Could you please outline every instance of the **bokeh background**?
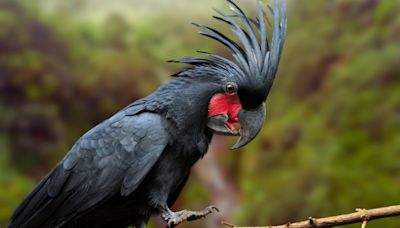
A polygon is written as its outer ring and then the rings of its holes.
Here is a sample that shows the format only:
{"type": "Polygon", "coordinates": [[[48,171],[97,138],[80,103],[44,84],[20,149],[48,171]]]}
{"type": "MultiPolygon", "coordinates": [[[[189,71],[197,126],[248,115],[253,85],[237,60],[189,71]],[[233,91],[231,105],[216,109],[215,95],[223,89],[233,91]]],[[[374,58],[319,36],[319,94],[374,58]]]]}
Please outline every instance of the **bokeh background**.
{"type": "MultiPolygon", "coordinates": [[[[400,0],[288,0],[289,21],[286,45],[277,79],[268,100],[268,115],[264,129],[250,145],[238,151],[228,149],[235,139],[216,136],[206,158],[198,163],[174,209],[200,209],[212,203],[220,208],[222,212],[202,221],[186,224],[181,227],[220,227],[219,221],[223,220],[240,225],[258,225],[277,224],[309,218],[351,212],[356,208],[372,208],[400,203],[400,0]]],[[[193,55],[195,50],[213,51],[225,56],[230,56],[226,49],[199,35],[189,22],[196,21],[226,30],[225,25],[211,21],[212,7],[227,9],[223,0],[35,0],[0,0],[0,227],[4,227],[11,213],[23,198],[48,171],[53,167],[84,132],[138,98],[145,96],[170,79],[169,75],[183,67],[164,61],[193,55]]],[[[400,217],[371,222],[368,227],[400,227],[400,217]]],[[[245,8],[253,8],[254,0],[237,0],[245,8]]],[[[151,220],[151,227],[164,227],[158,217],[151,220]]]]}

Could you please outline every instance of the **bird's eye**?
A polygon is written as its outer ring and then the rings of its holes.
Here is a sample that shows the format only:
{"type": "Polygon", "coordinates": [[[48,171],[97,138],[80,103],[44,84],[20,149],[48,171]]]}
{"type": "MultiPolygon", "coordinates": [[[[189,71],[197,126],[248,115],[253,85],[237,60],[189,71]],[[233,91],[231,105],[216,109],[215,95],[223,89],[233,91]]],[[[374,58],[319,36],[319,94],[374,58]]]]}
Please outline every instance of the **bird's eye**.
{"type": "Polygon", "coordinates": [[[227,83],[224,88],[225,92],[228,94],[233,94],[237,92],[237,85],[234,83],[227,83]]]}

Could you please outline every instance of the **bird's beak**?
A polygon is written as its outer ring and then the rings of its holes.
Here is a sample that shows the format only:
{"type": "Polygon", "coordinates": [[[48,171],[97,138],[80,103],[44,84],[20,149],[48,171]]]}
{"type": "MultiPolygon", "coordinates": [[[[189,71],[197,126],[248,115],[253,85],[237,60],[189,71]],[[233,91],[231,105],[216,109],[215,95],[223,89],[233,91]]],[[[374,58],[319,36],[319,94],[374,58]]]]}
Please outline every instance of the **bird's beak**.
{"type": "Polygon", "coordinates": [[[215,133],[223,135],[234,136],[239,136],[240,134],[240,126],[236,125],[236,127],[229,127],[228,121],[229,123],[229,118],[227,114],[221,114],[219,115],[213,116],[208,118],[207,126],[215,132],[215,133]]]}
{"type": "Polygon", "coordinates": [[[226,114],[222,114],[211,117],[208,118],[207,126],[211,129],[218,134],[234,136],[241,136],[238,140],[232,147],[232,149],[236,149],[241,147],[247,144],[254,139],[261,129],[263,125],[265,118],[265,104],[264,101],[261,105],[254,109],[249,110],[241,109],[238,115],[239,123],[234,125],[231,123],[229,123],[229,119],[226,114]]]}
{"type": "Polygon", "coordinates": [[[236,143],[230,148],[235,149],[242,147],[247,144],[255,138],[260,131],[264,123],[265,118],[266,114],[265,106],[265,102],[264,102],[256,108],[251,110],[242,109],[239,113],[238,115],[241,128],[239,133],[240,137],[236,143]]]}

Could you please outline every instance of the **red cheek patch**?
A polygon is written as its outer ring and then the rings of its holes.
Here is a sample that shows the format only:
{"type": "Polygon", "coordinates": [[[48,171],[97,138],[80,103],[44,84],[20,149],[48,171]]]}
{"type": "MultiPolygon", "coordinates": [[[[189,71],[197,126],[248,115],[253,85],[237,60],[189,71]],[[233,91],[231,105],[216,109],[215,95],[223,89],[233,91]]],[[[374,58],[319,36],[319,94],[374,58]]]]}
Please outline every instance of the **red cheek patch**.
{"type": "Polygon", "coordinates": [[[238,122],[238,116],[237,116],[242,107],[239,98],[236,94],[225,94],[219,93],[221,94],[216,94],[211,98],[208,109],[208,117],[210,117],[222,114],[227,114],[228,116],[230,121],[234,122],[238,122]]]}

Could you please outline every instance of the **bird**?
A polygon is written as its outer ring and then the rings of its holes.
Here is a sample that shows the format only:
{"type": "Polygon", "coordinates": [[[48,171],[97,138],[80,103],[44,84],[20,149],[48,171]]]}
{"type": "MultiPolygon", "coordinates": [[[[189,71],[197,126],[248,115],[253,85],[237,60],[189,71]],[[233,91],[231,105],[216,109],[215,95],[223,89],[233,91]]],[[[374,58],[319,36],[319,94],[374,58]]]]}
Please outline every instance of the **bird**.
{"type": "Polygon", "coordinates": [[[255,17],[250,17],[232,0],[226,0],[229,7],[229,14],[215,8],[217,15],[213,17],[231,30],[231,38],[216,29],[197,23],[192,23],[198,28],[201,35],[210,38],[227,47],[233,57],[224,57],[214,53],[199,51],[198,56],[169,61],[185,64],[186,68],[173,75],[173,79],[145,97],[133,102],[80,137],[65,156],[39,183],[17,208],[10,219],[8,228],[26,228],[111,227],[115,228],[132,226],[138,228],[145,228],[152,215],[160,215],[169,227],[174,227],[183,222],[200,219],[217,210],[216,206],[209,206],[200,211],[183,210],[174,212],[170,209],[178,197],[190,174],[191,167],[206,154],[213,135],[217,134],[240,137],[231,148],[236,149],[244,146],[255,138],[264,124],[266,113],[266,100],[276,76],[286,36],[287,21],[286,10],[286,2],[275,0],[273,8],[257,0],[255,17]],[[267,19],[265,9],[273,16],[273,22],[267,19]],[[268,27],[272,28],[271,35],[267,34],[268,27]]]}

